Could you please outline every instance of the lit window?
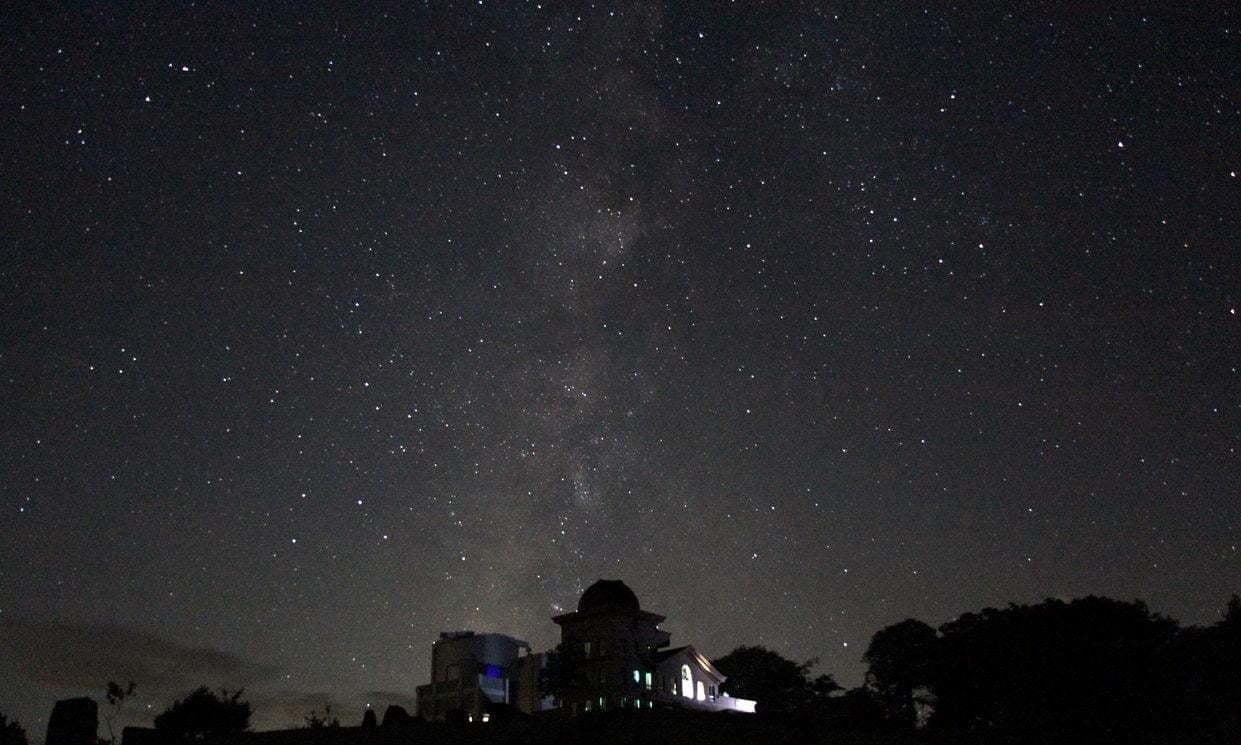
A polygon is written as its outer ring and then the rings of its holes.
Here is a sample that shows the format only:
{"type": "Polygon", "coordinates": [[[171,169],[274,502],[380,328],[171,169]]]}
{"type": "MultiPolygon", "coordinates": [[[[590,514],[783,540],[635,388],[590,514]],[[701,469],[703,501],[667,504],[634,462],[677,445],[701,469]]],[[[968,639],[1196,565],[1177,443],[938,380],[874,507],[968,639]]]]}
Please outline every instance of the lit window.
{"type": "Polygon", "coordinates": [[[652,673],[648,671],[645,674],[645,688],[649,691],[652,687],[652,673]]]}
{"type": "Polygon", "coordinates": [[[702,681],[698,681],[696,685],[696,696],[697,700],[701,701],[706,700],[706,696],[704,683],[702,681]]]}
{"type": "Polygon", "coordinates": [[[692,675],[689,667],[686,663],[681,666],[681,696],[688,698],[694,698],[694,693],[692,675]]]}
{"type": "Polygon", "coordinates": [[[591,642],[588,641],[583,643],[584,656],[587,658],[590,658],[592,654],[592,647],[591,642]]]}
{"type": "Polygon", "coordinates": [[[633,679],[635,683],[641,682],[640,681],[640,671],[635,669],[634,671],[633,669],[633,679]]]}
{"type": "Polygon", "coordinates": [[[490,721],[490,714],[486,712],[484,712],[481,716],[481,721],[485,723],[490,721]]]}

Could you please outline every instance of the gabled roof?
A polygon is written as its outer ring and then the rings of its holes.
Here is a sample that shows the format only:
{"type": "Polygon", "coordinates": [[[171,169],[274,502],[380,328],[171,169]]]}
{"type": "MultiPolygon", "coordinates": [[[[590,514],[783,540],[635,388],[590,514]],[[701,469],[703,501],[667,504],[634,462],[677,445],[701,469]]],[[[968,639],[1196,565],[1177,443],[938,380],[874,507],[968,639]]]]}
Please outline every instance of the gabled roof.
{"type": "Polygon", "coordinates": [[[661,662],[668,658],[676,655],[690,647],[688,645],[662,650],[655,655],[656,662],[661,662]]]}
{"type": "Polygon", "coordinates": [[[720,683],[722,683],[728,678],[716,668],[709,659],[700,653],[691,645],[661,651],[656,656],[657,664],[675,658],[682,658],[696,664],[720,683]]]}

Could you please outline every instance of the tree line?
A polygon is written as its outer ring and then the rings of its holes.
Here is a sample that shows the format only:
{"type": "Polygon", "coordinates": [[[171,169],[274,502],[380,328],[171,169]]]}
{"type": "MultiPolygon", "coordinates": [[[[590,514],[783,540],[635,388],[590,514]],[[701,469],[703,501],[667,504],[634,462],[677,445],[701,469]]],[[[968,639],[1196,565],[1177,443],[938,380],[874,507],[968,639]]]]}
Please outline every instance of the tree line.
{"type": "MultiPolygon", "coordinates": [[[[802,723],[813,741],[846,731],[885,731],[903,741],[1004,743],[1041,742],[1151,743],[1158,742],[1241,742],[1241,597],[1232,596],[1220,621],[1207,627],[1186,627],[1151,611],[1140,601],[1127,602],[1094,596],[1068,601],[1054,600],[967,613],[936,628],[914,618],[886,627],[874,634],[865,653],[866,677],[863,685],[846,691],[828,674],[813,675],[816,659],[798,663],[760,646],[742,646],[713,662],[727,678],[723,692],[758,701],[758,717],[780,725],[802,723]]],[[[248,729],[252,709],[240,690],[215,692],[201,686],[170,705],[153,723],[168,742],[228,741],[248,729]]],[[[105,692],[111,710],[105,721],[115,745],[112,723],[136,687],[109,682],[105,692]]],[[[0,714],[0,745],[28,745],[23,727],[0,714]]],[[[305,720],[308,728],[340,727],[328,708],[322,717],[312,711],[305,720]]],[[[365,724],[375,728],[373,711],[365,724]]]]}
{"type": "Polygon", "coordinates": [[[837,729],[885,729],[917,731],[934,740],[938,736],[955,741],[972,734],[984,742],[1031,741],[1153,742],[1197,732],[1200,742],[1241,742],[1241,599],[1233,595],[1220,621],[1208,627],[1185,627],[1150,611],[1141,601],[1125,602],[1093,596],[1069,601],[1053,600],[965,614],[936,628],[913,618],[881,629],[872,638],[863,659],[868,665],[865,684],[845,692],[829,676],[809,677],[814,660],[799,665],[761,647],[741,647],[714,663],[729,678],[723,689],[733,695],[758,699],[760,713],[817,719],[837,729]]]}

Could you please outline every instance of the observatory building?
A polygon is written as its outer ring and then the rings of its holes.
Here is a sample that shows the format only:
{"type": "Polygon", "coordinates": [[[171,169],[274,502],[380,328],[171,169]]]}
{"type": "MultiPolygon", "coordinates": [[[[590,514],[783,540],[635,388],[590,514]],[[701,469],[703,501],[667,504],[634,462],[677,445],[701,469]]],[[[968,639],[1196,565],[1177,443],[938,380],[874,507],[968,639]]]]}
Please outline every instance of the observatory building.
{"type": "Polygon", "coordinates": [[[670,648],[670,635],[658,627],[666,617],[642,609],[634,592],[620,580],[599,580],[582,593],[576,611],[553,617],[552,621],[561,627],[561,642],[555,651],[533,654],[528,643],[500,634],[481,634],[467,631],[442,633],[432,649],[432,681],[417,689],[419,715],[428,720],[461,719],[484,722],[507,709],[530,713],[555,710],[573,714],[622,708],[643,709],[674,707],[714,711],[754,712],[756,702],[722,695],[720,688],[726,678],[693,646],[670,648]]]}

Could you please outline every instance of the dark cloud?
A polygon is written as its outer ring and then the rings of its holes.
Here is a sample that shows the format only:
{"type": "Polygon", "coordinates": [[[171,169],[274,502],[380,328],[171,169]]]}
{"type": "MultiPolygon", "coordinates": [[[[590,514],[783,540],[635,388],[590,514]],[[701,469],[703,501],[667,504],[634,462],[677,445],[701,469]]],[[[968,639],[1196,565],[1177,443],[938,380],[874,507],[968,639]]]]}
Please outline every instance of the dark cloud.
{"type": "Polygon", "coordinates": [[[100,688],[109,680],[134,680],[146,691],[187,689],[204,684],[218,686],[246,686],[272,677],[276,671],[273,667],[245,660],[228,652],[205,646],[192,646],[136,629],[112,624],[76,624],[23,620],[0,620],[0,664],[15,666],[18,673],[39,684],[65,688],[100,688]]]}

